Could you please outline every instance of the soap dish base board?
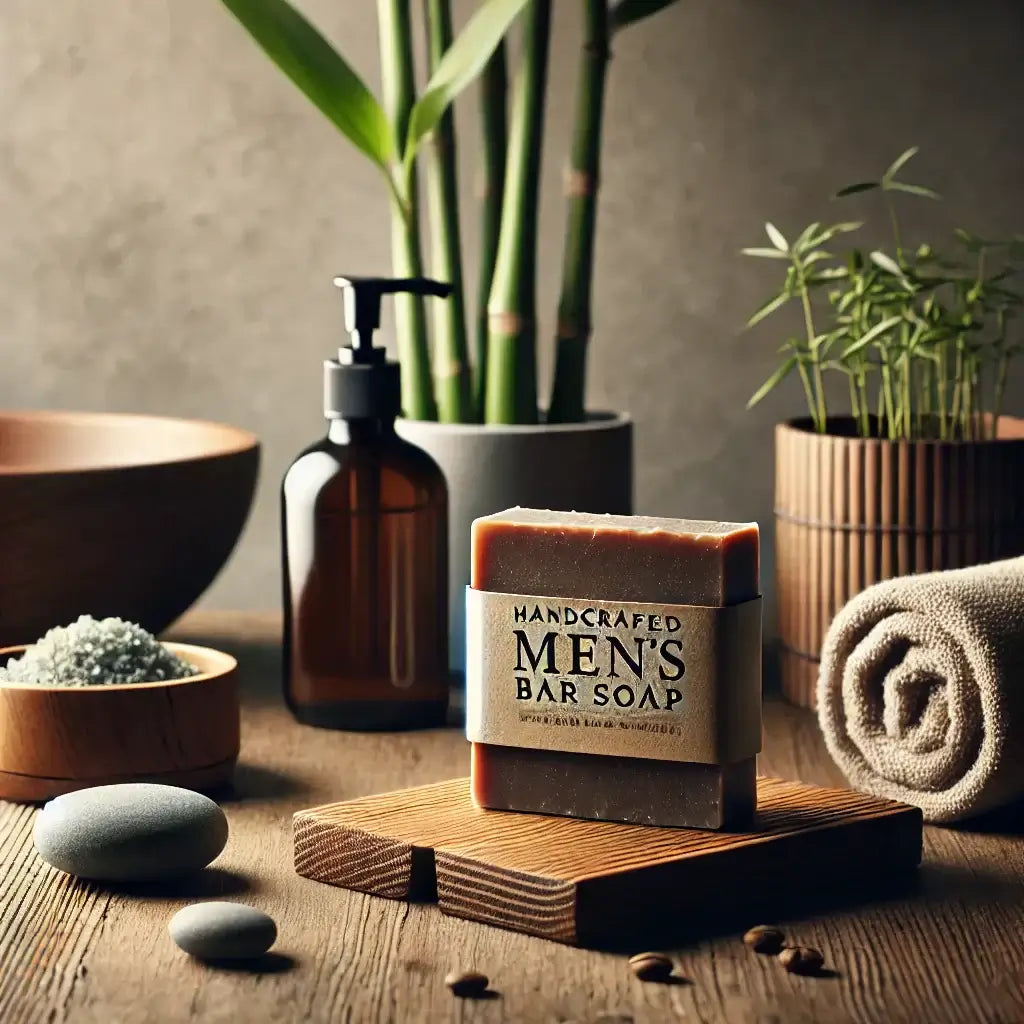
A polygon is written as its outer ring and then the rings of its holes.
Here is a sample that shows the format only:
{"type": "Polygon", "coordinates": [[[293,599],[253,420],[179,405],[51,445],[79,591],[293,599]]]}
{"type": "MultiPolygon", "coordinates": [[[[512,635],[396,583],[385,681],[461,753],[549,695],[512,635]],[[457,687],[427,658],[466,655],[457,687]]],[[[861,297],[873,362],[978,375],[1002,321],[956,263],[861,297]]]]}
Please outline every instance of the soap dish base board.
{"type": "Polygon", "coordinates": [[[855,792],[763,777],[758,779],[758,817],[752,831],[732,833],[641,826],[479,809],[472,804],[467,777],[303,810],[294,815],[295,869],[302,877],[395,900],[436,901],[444,913],[574,945],[606,949],[661,934],[707,935],[733,920],[756,924],[751,915],[773,909],[791,917],[803,908],[843,905],[902,885],[921,861],[922,819],[920,809],[855,792]]]}

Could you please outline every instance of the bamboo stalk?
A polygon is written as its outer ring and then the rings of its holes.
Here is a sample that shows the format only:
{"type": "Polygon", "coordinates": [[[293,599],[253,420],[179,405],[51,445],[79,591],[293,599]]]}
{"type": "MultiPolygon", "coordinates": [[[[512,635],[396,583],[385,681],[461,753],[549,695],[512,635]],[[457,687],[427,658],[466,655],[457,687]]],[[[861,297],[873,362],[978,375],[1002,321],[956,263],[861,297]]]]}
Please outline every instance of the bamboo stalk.
{"type": "Polygon", "coordinates": [[[609,20],[606,0],[584,0],[584,40],[578,75],[573,145],[566,183],[568,210],[564,247],[561,295],[558,312],[555,373],[548,414],[550,422],[579,422],[585,418],[585,378],[587,349],[592,328],[592,294],[596,217],[606,73],[609,56],[609,20]]]}
{"type": "Polygon", "coordinates": [[[851,415],[855,422],[860,423],[860,410],[857,390],[854,377],[854,373],[851,370],[847,375],[848,384],[851,406],[851,415]]]}
{"type": "Polygon", "coordinates": [[[539,185],[551,12],[551,0],[533,0],[525,10],[522,60],[515,81],[500,235],[494,275],[488,306],[489,323],[485,415],[487,423],[533,423],[537,422],[536,337],[536,273],[539,185]]]}
{"type": "Polygon", "coordinates": [[[902,376],[904,437],[910,439],[913,435],[913,424],[912,389],[913,367],[909,353],[906,353],[903,358],[902,376]]]}
{"type": "MultiPolygon", "coordinates": [[[[395,133],[396,151],[400,155],[415,95],[410,6],[410,0],[378,0],[383,106],[395,133]]],[[[397,294],[395,298],[396,335],[402,371],[402,410],[406,417],[419,420],[435,420],[437,415],[430,373],[430,362],[424,299],[420,296],[397,294]]],[[[418,213],[418,186],[415,168],[411,168],[405,180],[402,198],[392,203],[392,264],[395,277],[422,276],[423,270],[418,213]]]]}
{"type": "Polygon", "coordinates": [[[920,373],[920,384],[921,408],[919,413],[920,425],[920,437],[931,436],[934,432],[933,408],[934,388],[934,366],[930,361],[922,365],[920,373]]]}
{"type": "MultiPolygon", "coordinates": [[[[453,289],[449,299],[433,301],[434,386],[439,419],[443,422],[463,422],[473,419],[465,299],[463,280],[457,180],[457,155],[453,113],[449,106],[432,135],[427,153],[427,193],[432,233],[431,265],[434,276],[451,284],[453,289]]],[[[426,28],[429,72],[433,74],[452,41],[452,24],[450,0],[424,0],[424,20],[426,28]]]]}
{"type": "Polygon", "coordinates": [[[954,368],[954,383],[951,413],[953,432],[952,436],[955,438],[963,432],[959,429],[962,423],[961,418],[962,413],[961,409],[963,389],[963,375],[964,371],[963,360],[962,336],[958,336],[956,344],[956,354],[954,368]]]}
{"type": "Polygon", "coordinates": [[[477,301],[477,319],[474,350],[473,398],[477,417],[482,420],[484,416],[488,341],[488,305],[493,279],[498,246],[505,178],[507,124],[507,73],[506,46],[502,41],[485,67],[482,77],[481,110],[483,146],[483,157],[481,174],[480,249],[477,301]]]}
{"type": "Polygon", "coordinates": [[[816,407],[816,403],[812,389],[811,380],[806,368],[802,353],[798,353],[797,369],[799,374],[806,401],[812,421],[817,431],[816,407]]]}
{"type": "Polygon", "coordinates": [[[947,401],[948,371],[948,340],[943,339],[940,343],[939,350],[939,364],[937,372],[937,402],[939,410],[939,440],[946,440],[949,436],[947,401]]]}
{"type": "Polygon", "coordinates": [[[814,325],[809,289],[801,267],[795,266],[798,277],[798,284],[813,378],[812,385],[812,407],[811,412],[816,431],[825,434],[827,427],[827,414],[825,404],[824,387],[820,362],[820,348],[815,345],[816,331],[814,325]]]}
{"type": "Polygon", "coordinates": [[[898,416],[894,394],[894,383],[892,377],[891,365],[883,354],[883,360],[881,364],[881,375],[883,391],[885,414],[885,421],[889,439],[894,439],[898,432],[898,416]]]}
{"type": "Polygon", "coordinates": [[[1008,378],[1009,354],[1004,351],[1000,354],[994,390],[995,394],[993,406],[992,427],[992,439],[995,440],[998,436],[998,425],[1003,412],[1006,386],[1008,378]]]}

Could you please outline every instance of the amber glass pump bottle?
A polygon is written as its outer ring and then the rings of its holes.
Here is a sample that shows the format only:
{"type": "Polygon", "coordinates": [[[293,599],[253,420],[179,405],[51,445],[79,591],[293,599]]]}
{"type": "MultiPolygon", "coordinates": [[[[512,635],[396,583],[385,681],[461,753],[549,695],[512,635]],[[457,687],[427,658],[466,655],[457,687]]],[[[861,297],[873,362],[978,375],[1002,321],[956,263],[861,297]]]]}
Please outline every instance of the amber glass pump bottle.
{"type": "Polygon", "coordinates": [[[287,470],[282,487],[284,613],[284,690],[287,703],[297,720],[315,726],[345,729],[401,729],[443,724],[448,700],[447,601],[447,490],[441,470],[425,452],[398,437],[393,426],[400,409],[400,367],[372,344],[372,333],[379,325],[382,295],[400,292],[447,297],[451,286],[424,279],[345,278],[334,279],[345,295],[345,324],[352,342],[324,365],[324,412],[330,426],[326,437],[305,450],[287,470]]]}

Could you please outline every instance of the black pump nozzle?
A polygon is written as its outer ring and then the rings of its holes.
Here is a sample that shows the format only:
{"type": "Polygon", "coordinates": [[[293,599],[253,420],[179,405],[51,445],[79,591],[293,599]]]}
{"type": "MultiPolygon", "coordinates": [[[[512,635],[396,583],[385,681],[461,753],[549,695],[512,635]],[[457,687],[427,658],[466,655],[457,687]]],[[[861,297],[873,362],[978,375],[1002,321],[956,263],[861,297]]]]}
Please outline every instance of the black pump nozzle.
{"type": "Polygon", "coordinates": [[[371,363],[384,361],[383,350],[372,348],[372,332],[380,326],[381,297],[386,294],[404,293],[448,297],[452,291],[452,285],[425,278],[390,279],[386,278],[339,276],[334,279],[334,284],[343,290],[345,307],[345,327],[352,337],[352,363],[371,363]]]}
{"type": "Polygon", "coordinates": [[[380,324],[381,297],[386,294],[405,293],[446,297],[453,291],[452,285],[425,278],[398,279],[342,276],[334,278],[334,284],[343,290],[345,306],[345,327],[352,339],[351,345],[340,347],[337,360],[328,360],[325,364],[324,391],[324,411],[328,418],[363,418],[392,419],[400,412],[400,369],[397,363],[387,360],[385,349],[373,347],[372,333],[380,324]]]}

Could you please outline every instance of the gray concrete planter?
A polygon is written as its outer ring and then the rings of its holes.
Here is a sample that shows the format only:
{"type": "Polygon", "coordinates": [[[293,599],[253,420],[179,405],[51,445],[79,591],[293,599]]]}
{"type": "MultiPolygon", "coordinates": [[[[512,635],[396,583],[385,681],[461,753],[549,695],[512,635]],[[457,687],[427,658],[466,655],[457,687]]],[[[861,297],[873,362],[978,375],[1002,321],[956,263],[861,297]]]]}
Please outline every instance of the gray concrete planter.
{"type": "Polygon", "coordinates": [[[465,588],[470,578],[470,530],[473,519],[515,506],[602,513],[631,514],[633,493],[632,420],[624,414],[594,413],[587,422],[578,424],[527,426],[492,426],[400,420],[397,425],[398,434],[427,451],[441,467],[449,488],[450,657],[453,670],[462,673],[464,666],[465,626],[465,588]]]}

